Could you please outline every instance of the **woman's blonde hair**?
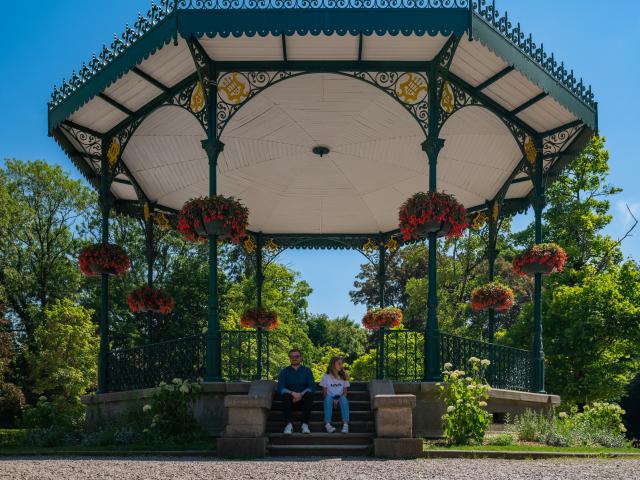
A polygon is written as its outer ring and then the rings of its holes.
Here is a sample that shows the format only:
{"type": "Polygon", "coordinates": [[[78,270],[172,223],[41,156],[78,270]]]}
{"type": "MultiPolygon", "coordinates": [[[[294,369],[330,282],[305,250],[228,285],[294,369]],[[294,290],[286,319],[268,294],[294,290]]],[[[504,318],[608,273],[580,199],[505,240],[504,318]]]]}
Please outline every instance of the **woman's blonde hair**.
{"type": "MultiPolygon", "coordinates": [[[[335,368],[335,363],[338,361],[344,361],[342,356],[333,356],[330,361],[327,368],[326,373],[332,375],[333,377],[335,368]]],[[[348,381],[349,377],[346,371],[343,366],[343,369],[338,372],[338,376],[343,380],[348,381]]]]}

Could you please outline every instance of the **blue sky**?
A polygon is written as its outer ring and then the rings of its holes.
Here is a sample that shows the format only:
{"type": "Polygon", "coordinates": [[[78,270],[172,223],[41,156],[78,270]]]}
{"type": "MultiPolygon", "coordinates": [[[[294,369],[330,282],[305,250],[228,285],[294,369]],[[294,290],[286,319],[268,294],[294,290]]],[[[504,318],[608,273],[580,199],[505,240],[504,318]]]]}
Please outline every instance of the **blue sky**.
{"type": "MultiPolygon", "coordinates": [[[[0,54],[0,104],[3,110],[0,120],[0,158],[41,159],[61,165],[76,177],[77,172],[52,139],[47,136],[46,107],[53,85],[66,78],[105,43],[110,43],[114,33],[122,33],[125,23],[133,24],[138,11],[147,11],[151,0],[111,0],[105,1],[57,0],[30,2],[5,2],[2,8],[4,45],[0,54]]],[[[521,22],[524,32],[531,32],[537,42],[543,41],[547,52],[553,52],[588,83],[592,83],[599,105],[600,131],[606,137],[611,156],[611,183],[624,189],[612,202],[613,221],[607,232],[615,237],[623,235],[632,220],[626,212],[627,203],[640,218],[640,171],[636,142],[638,138],[640,99],[638,92],[640,72],[640,52],[637,48],[640,20],[636,3],[629,0],[617,0],[614,5],[592,0],[562,0],[512,1],[500,0],[497,6],[508,9],[510,18],[521,22]]],[[[357,252],[333,251],[290,251],[283,254],[281,261],[301,273],[314,289],[310,302],[311,311],[338,315],[347,314],[359,319],[365,309],[350,303],[348,292],[364,258],[357,252]]],[[[640,260],[640,230],[623,244],[624,254],[640,260]]],[[[522,216],[516,220],[516,228],[525,225],[529,218],[522,216]]]]}

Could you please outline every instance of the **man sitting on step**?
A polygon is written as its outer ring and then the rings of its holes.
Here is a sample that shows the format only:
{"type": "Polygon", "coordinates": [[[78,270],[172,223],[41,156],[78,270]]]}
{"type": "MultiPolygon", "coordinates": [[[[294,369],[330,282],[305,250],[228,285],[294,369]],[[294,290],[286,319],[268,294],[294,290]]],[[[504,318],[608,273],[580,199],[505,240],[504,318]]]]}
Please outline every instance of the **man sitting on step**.
{"type": "Polygon", "coordinates": [[[302,433],[310,434],[309,424],[313,400],[313,395],[316,387],[314,378],[311,369],[302,364],[302,354],[299,349],[294,348],[289,351],[290,366],[283,368],[279,375],[277,390],[281,396],[282,400],[284,416],[286,426],[284,430],[284,434],[292,434],[293,430],[293,426],[291,422],[291,415],[293,408],[299,408],[302,412],[302,433]]]}

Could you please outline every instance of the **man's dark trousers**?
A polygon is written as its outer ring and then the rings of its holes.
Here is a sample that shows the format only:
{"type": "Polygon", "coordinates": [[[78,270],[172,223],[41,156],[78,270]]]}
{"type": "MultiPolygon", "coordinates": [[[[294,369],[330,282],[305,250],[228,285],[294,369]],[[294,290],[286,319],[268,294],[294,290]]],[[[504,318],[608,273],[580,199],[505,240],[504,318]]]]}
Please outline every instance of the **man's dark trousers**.
{"type": "Polygon", "coordinates": [[[283,404],[284,419],[286,423],[291,423],[291,413],[293,409],[300,409],[302,412],[302,423],[309,423],[311,416],[311,412],[313,400],[313,393],[307,392],[306,391],[299,402],[293,402],[293,398],[291,394],[287,393],[281,395],[283,404]]]}

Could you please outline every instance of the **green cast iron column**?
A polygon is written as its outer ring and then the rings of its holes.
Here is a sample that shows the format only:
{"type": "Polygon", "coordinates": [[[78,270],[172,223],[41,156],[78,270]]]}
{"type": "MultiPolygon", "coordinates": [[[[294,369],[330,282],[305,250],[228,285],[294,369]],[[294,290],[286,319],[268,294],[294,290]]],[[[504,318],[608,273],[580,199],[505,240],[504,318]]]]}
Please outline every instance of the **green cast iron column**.
{"type": "MultiPolygon", "coordinates": [[[[543,332],[542,323],[542,273],[536,273],[534,279],[534,331],[533,354],[533,382],[532,389],[534,392],[545,393],[545,384],[544,355],[542,337],[543,332]]],[[[535,140],[536,148],[535,175],[534,188],[534,197],[532,201],[535,215],[535,243],[538,244],[542,242],[542,214],[545,204],[545,199],[543,169],[543,159],[540,153],[543,149],[539,138],[535,140]]]]}
{"type": "Polygon", "coordinates": [[[379,294],[379,307],[384,309],[385,305],[385,291],[384,293],[386,282],[386,273],[385,252],[385,248],[384,243],[380,240],[379,247],[379,257],[378,272],[379,294]]]}
{"type": "MultiPolygon", "coordinates": [[[[101,274],[101,289],[99,322],[100,344],[98,364],[98,384],[97,389],[98,393],[104,393],[109,391],[109,293],[108,289],[109,285],[109,277],[105,274],[101,274]]],[[[109,147],[108,143],[103,140],[102,144],[101,171],[101,178],[99,200],[102,214],[101,225],[101,241],[105,244],[109,242],[109,215],[112,205],[113,200],[110,191],[110,170],[106,155],[109,147]]]]}
{"type": "MultiPolygon", "coordinates": [[[[495,201],[488,204],[488,248],[487,252],[488,262],[488,281],[493,282],[495,278],[495,262],[497,254],[496,250],[498,225],[497,224],[498,218],[494,218],[494,209],[496,204],[495,201]]],[[[495,325],[495,310],[491,307],[488,311],[488,343],[494,343],[495,325]]]]}
{"type": "MultiPolygon", "coordinates": [[[[153,243],[154,240],[153,235],[153,221],[150,208],[152,207],[148,206],[149,210],[148,218],[145,218],[145,251],[147,263],[147,285],[149,288],[153,288],[153,270],[155,258],[153,243]]],[[[147,312],[148,343],[153,343],[153,322],[154,314],[151,312],[147,312]]]]}
{"type": "MultiPolygon", "coordinates": [[[[262,234],[258,233],[256,236],[256,277],[257,299],[257,307],[262,309],[262,294],[264,278],[263,273],[263,262],[262,255],[263,241],[262,234]]],[[[257,368],[256,375],[257,379],[261,379],[263,375],[263,332],[261,328],[258,328],[256,334],[257,360],[257,368]]]]}
{"type": "MultiPolygon", "coordinates": [[[[205,381],[222,381],[221,341],[220,328],[218,314],[218,264],[217,235],[213,235],[209,237],[209,283],[208,306],[208,317],[206,347],[206,362],[205,381]]],[[[217,193],[217,161],[219,154],[223,152],[224,144],[216,138],[201,141],[202,145],[208,155],[209,165],[209,195],[214,197],[217,193]]]]}
{"type": "MultiPolygon", "coordinates": [[[[424,381],[441,381],[440,360],[440,334],[437,313],[438,306],[437,285],[437,236],[435,232],[431,232],[428,236],[428,304],[427,319],[425,331],[424,354],[424,381]]],[[[435,140],[427,140],[427,145],[422,147],[426,150],[429,160],[429,192],[436,192],[436,165],[438,153],[444,144],[444,141],[436,138],[435,140]]]]}
{"type": "MultiPolygon", "coordinates": [[[[437,312],[438,308],[437,281],[437,236],[434,231],[428,234],[428,309],[425,329],[423,381],[441,381],[440,350],[440,335],[437,312]]],[[[444,145],[444,140],[438,137],[438,123],[440,104],[440,100],[437,87],[437,65],[432,64],[429,71],[429,81],[428,88],[429,114],[428,135],[421,147],[428,157],[429,167],[429,192],[437,192],[437,159],[440,151],[444,145]]]]}

